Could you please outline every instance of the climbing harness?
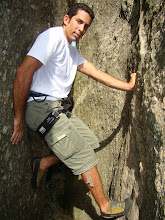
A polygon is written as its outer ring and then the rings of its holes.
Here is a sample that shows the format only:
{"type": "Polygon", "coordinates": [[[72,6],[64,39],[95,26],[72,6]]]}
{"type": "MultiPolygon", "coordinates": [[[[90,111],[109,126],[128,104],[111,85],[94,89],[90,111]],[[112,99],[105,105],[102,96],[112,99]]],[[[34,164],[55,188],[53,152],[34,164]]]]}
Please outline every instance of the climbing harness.
{"type": "Polygon", "coordinates": [[[29,97],[31,97],[35,100],[33,101],[40,102],[44,102],[46,99],[48,95],[41,93],[33,91],[30,91],[29,93],[29,97]],[[38,100],[34,98],[37,97],[46,97],[42,100],[38,100]]]}
{"type": "Polygon", "coordinates": [[[51,112],[47,117],[38,127],[36,131],[36,133],[40,135],[40,136],[44,138],[45,136],[56,122],[60,119],[60,116],[58,111],[53,111],[55,112],[51,112]]]}
{"type": "MultiPolygon", "coordinates": [[[[51,112],[45,119],[38,127],[36,130],[36,133],[40,135],[40,136],[44,138],[45,136],[56,122],[60,119],[60,113],[66,113],[71,110],[70,109],[72,106],[72,102],[68,97],[67,99],[63,99],[60,101],[62,109],[60,110],[51,112]]],[[[43,102],[47,99],[46,98],[48,95],[32,91],[30,91],[29,96],[29,97],[33,97],[34,101],[39,102],[43,102]],[[46,97],[42,100],[38,100],[34,98],[36,97],[42,97],[40,96],[44,96],[46,97]]]]}

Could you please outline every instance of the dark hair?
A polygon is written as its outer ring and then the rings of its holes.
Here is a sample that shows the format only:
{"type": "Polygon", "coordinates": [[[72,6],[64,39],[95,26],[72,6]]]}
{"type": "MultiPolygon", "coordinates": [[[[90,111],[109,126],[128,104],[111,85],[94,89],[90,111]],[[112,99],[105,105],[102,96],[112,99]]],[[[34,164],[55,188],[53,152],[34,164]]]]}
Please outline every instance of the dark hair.
{"type": "Polygon", "coordinates": [[[68,15],[70,19],[78,13],[78,10],[83,10],[89,14],[93,22],[94,17],[94,13],[92,9],[87,5],[83,3],[77,3],[72,6],[71,7],[67,13],[67,15],[68,15]]]}

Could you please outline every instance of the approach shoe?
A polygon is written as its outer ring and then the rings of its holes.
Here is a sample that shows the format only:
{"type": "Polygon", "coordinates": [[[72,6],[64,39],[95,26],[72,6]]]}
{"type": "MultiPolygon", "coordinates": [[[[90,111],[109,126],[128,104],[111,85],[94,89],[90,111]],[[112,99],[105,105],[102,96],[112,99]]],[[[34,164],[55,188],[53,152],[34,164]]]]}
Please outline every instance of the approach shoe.
{"type": "Polygon", "coordinates": [[[41,170],[40,166],[41,158],[33,158],[31,162],[32,170],[32,175],[31,184],[33,189],[37,189],[35,188],[39,187],[39,185],[40,181],[43,176],[45,172],[46,171],[41,170]]]}
{"type": "Polygon", "coordinates": [[[129,210],[130,206],[130,202],[131,203],[129,198],[128,198],[123,202],[117,202],[109,201],[109,205],[106,211],[106,213],[105,213],[101,211],[101,215],[106,219],[113,219],[121,217],[127,214],[129,210]]]}

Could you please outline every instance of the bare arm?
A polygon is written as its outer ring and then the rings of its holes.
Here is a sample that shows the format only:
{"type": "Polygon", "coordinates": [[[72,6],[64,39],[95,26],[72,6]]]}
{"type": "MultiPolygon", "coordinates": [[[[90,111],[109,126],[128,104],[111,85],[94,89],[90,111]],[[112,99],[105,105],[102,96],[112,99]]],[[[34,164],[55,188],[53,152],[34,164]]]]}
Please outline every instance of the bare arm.
{"type": "Polygon", "coordinates": [[[24,125],[24,116],[25,112],[26,102],[31,85],[34,73],[34,72],[42,66],[42,63],[38,60],[30,56],[27,56],[21,64],[17,71],[14,81],[13,95],[14,105],[15,114],[14,123],[14,131],[10,140],[11,140],[12,144],[17,144],[21,139],[23,135],[24,125]]]}
{"type": "Polygon", "coordinates": [[[125,82],[115,78],[108,74],[99,70],[91,63],[87,61],[87,62],[84,63],[78,66],[78,71],[79,71],[83,73],[97,81],[109,87],[124,91],[130,91],[134,88],[136,80],[136,73],[132,73],[130,76],[130,80],[129,82],[125,82]]]}

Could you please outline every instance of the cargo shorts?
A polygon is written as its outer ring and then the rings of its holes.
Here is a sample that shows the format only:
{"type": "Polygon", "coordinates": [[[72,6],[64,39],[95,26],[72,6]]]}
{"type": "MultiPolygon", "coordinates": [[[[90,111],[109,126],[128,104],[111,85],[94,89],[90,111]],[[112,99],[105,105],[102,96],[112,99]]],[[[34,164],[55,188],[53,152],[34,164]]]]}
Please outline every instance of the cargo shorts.
{"type": "MultiPolygon", "coordinates": [[[[60,118],[53,126],[50,130],[45,136],[45,140],[49,147],[58,158],[69,168],[70,168],[74,175],[78,175],[88,171],[97,164],[96,156],[94,150],[99,147],[99,143],[97,137],[93,133],[79,118],[69,112],[65,114],[63,113],[60,114],[60,118]]],[[[27,124],[34,132],[38,127],[51,112],[60,110],[62,108],[58,101],[53,101],[45,100],[44,102],[40,102],[32,101],[27,103],[25,118],[27,124]]]]}

